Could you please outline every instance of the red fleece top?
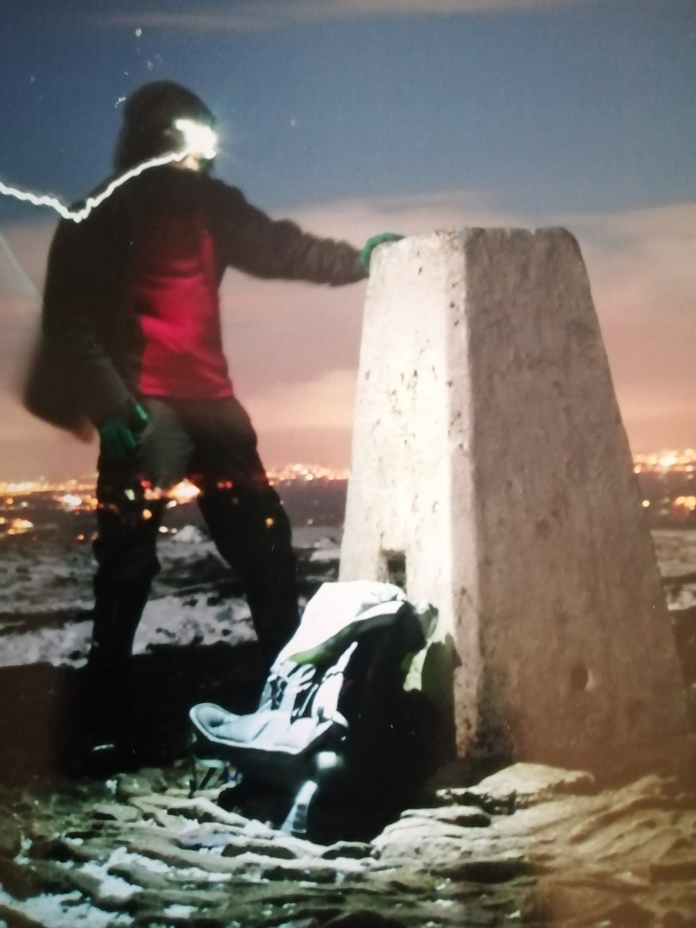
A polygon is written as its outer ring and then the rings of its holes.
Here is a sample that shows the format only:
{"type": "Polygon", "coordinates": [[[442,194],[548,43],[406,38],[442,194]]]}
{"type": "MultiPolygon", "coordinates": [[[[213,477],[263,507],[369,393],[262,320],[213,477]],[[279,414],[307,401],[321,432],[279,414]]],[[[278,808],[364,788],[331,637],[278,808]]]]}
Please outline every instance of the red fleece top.
{"type": "Polygon", "coordinates": [[[134,298],[144,341],[139,380],[139,392],[143,395],[179,397],[223,398],[233,396],[233,389],[222,347],[216,265],[213,242],[202,216],[152,216],[141,230],[134,265],[134,298]]]}
{"type": "Polygon", "coordinates": [[[164,166],[149,170],[122,185],[80,224],[62,220],[51,244],[42,317],[42,340],[25,389],[28,405],[37,415],[65,428],[82,429],[85,417],[97,425],[129,408],[139,395],[218,399],[234,395],[222,347],[218,291],[226,268],[231,267],[263,279],[301,280],[337,286],[365,278],[358,251],[348,243],[314,237],[289,220],[274,220],[248,202],[240,190],[201,173],[164,166]]]}

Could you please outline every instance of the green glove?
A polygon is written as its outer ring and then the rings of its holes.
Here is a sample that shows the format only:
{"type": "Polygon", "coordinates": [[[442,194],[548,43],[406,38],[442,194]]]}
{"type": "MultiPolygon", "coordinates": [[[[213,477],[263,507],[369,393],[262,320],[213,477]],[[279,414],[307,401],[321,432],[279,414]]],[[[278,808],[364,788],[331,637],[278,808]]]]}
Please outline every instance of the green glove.
{"type": "Polygon", "coordinates": [[[136,450],[138,445],[137,434],[143,430],[148,420],[148,415],[145,409],[136,402],[120,413],[106,419],[99,428],[99,432],[103,448],[107,456],[113,460],[121,462],[126,461],[136,450]]]}
{"type": "Polygon", "coordinates": [[[402,240],[405,236],[394,233],[383,233],[370,238],[360,252],[360,261],[367,275],[369,273],[371,256],[374,249],[382,244],[402,240]]]}

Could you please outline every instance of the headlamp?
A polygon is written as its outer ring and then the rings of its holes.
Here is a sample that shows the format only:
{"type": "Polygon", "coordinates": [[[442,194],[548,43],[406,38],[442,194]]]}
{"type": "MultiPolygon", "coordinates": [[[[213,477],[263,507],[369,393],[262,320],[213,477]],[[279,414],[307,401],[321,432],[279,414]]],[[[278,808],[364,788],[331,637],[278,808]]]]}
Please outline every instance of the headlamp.
{"type": "Polygon", "coordinates": [[[181,118],[174,121],[174,127],[182,133],[186,151],[194,155],[201,156],[208,160],[213,160],[217,154],[217,135],[211,127],[188,119],[181,118]]]}

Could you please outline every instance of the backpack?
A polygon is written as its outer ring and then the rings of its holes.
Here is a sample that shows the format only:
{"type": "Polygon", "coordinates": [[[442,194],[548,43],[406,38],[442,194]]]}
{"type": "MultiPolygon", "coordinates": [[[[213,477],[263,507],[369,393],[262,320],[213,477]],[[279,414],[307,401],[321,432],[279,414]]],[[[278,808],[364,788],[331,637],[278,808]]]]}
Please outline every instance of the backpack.
{"type": "MultiPolygon", "coordinates": [[[[196,704],[190,711],[194,760],[210,768],[228,765],[235,768],[236,792],[242,796],[251,783],[285,795],[287,809],[280,829],[287,834],[306,835],[310,830],[310,811],[320,806],[323,795],[325,808],[352,808],[345,820],[355,822],[357,807],[369,797],[373,804],[395,793],[391,786],[398,780],[406,741],[415,748],[403,687],[408,658],[426,646],[421,616],[399,587],[386,583],[355,581],[323,584],[307,605],[297,631],[273,663],[256,712],[241,716],[209,703],[196,704]]],[[[410,772],[420,765],[405,763],[410,772]]]]}

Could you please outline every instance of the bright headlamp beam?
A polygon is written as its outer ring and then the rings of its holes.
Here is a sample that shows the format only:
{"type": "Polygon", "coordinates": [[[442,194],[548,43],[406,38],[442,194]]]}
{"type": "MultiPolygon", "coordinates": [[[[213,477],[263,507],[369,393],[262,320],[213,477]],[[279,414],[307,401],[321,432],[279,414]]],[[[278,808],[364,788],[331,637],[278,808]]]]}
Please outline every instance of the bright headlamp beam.
{"type": "Polygon", "coordinates": [[[217,154],[217,135],[211,127],[188,119],[181,118],[174,121],[174,127],[183,134],[186,149],[193,154],[201,156],[208,160],[213,160],[217,154]]]}
{"type": "Polygon", "coordinates": [[[175,126],[184,136],[187,145],[182,151],[155,157],[139,164],[113,180],[98,195],[88,197],[80,210],[71,210],[55,197],[48,195],[40,195],[8,186],[0,180],[0,194],[39,206],[46,206],[56,211],[62,218],[78,223],[87,218],[93,210],[107,199],[119,187],[131,179],[151,168],[185,160],[190,155],[211,160],[216,156],[217,137],[213,130],[206,126],[187,120],[177,120],[175,126]]]}

